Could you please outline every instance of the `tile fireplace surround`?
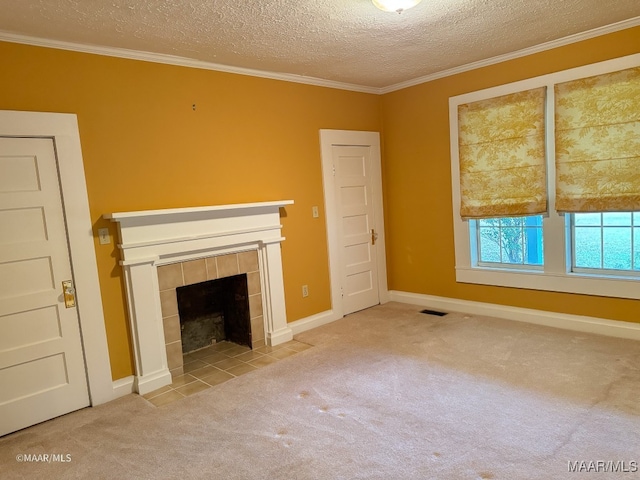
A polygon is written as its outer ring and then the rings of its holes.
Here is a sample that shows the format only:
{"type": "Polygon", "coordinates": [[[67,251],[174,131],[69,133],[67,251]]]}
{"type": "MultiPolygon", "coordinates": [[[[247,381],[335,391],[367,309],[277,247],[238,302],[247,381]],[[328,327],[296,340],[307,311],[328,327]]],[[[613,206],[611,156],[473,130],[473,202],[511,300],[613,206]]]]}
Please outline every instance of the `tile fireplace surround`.
{"type": "MultiPolygon", "coordinates": [[[[281,232],[279,209],[292,204],[292,200],[282,201],[190,208],[142,211],[106,214],[105,218],[117,223],[120,237],[121,263],[124,270],[128,308],[135,358],[135,374],[134,389],[142,395],[172,383],[167,353],[170,348],[165,338],[163,311],[167,314],[167,298],[161,298],[158,269],[168,270],[172,268],[182,269],[183,282],[188,281],[184,273],[185,266],[195,265],[194,261],[204,259],[205,265],[215,265],[219,272],[228,268],[231,259],[237,259],[239,274],[252,271],[242,267],[241,262],[254,264],[256,257],[260,284],[260,299],[254,299],[256,304],[262,302],[262,312],[258,315],[252,311],[252,325],[261,314],[263,328],[252,326],[255,342],[263,340],[269,345],[277,345],[292,340],[292,331],[287,325],[286,316],[280,242],[284,241],[281,232]],[[264,338],[256,338],[256,334],[264,334],[264,338]]],[[[213,269],[206,267],[209,275],[213,277],[213,269]]]]}

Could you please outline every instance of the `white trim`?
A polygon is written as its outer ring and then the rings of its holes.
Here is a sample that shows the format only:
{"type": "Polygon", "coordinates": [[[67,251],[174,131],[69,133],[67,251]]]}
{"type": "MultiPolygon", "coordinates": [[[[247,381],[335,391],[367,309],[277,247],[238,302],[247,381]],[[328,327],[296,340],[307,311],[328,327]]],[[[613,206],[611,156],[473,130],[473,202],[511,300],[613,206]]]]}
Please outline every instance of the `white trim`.
{"type": "Polygon", "coordinates": [[[380,94],[379,88],[340,82],[288,73],[272,72],[240,67],[224,65],[177,56],[120,48],[99,46],[61,41],[23,35],[0,31],[0,41],[78,52],[169,65],[228,73],[310,85],[371,94],[380,94]]]}
{"type": "Polygon", "coordinates": [[[410,87],[484,67],[524,57],[545,51],[560,47],[634,27],[640,25],[640,16],[636,17],[586,31],[516,51],[482,60],[439,72],[385,87],[379,89],[378,94],[385,94],[404,89],[410,87]]]}
{"type": "Polygon", "coordinates": [[[91,405],[97,405],[117,398],[113,387],[100,289],[91,220],[77,120],[76,115],[68,114],[10,111],[2,111],[0,117],[0,133],[4,136],[52,138],[57,152],[59,172],[74,281],[79,301],[77,306],[87,372],[89,392],[91,405]]]}
{"type": "Polygon", "coordinates": [[[494,317],[574,331],[597,334],[613,337],[635,340],[640,340],[640,324],[636,323],[552,312],[517,307],[505,306],[487,303],[398,291],[389,291],[390,299],[393,301],[446,311],[494,317]]]}
{"type": "Polygon", "coordinates": [[[552,88],[556,84],[597,75],[635,67],[640,64],[640,53],[637,53],[612,59],[585,65],[505,84],[450,97],[450,106],[462,104],[509,94],[545,86],[552,88]]]}
{"type": "Polygon", "coordinates": [[[206,215],[209,212],[238,212],[238,216],[245,211],[269,209],[271,207],[282,207],[293,204],[294,200],[288,200],[284,201],[259,202],[228,205],[219,205],[181,208],[173,208],[154,210],[126,212],[121,212],[103,215],[105,219],[120,221],[144,217],[150,220],[155,218],[180,215],[182,217],[193,214],[193,216],[200,214],[206,215]]]}
{"type": "Polygon", "coordinates": [[[344,318],[332,310],[328,310],[323,312],[288,323],[289,328],[291,329],[294,335],[319,327],[333,322],[342,318],[344,318]]]}
{"type": "Polygon", "coordinates": [[[117,398],[130,394],[135,392],[134,387],[134,376],[130,376],[120,379],[116,380],[112,382],[113,387],[114,395],[117,398]]]}
{"type": "Polygon", "coordinates": [[[335,185],[333,171],[333,165],[332,146],[337,145],[350,146],[348,145],[367,146],[371,148],[371,181],[374,212],[374,229],[378,232],[377,247],[378,288],[380,304],[388,302],[385,236],[382,188],[380,141],[380,133],[374,132],[320,129],[320,138],[321,156],[323,179],[323,188],[325,207],[331,295],[331,302],[332,310],[339,319],[344,316],[341,291],[338,233],[337,207],[335,201],[335,185]]]}
{"type": "Polygon", "coordinates": [[[570,263],[564,243],[567,230],[565,217],[555,212],[555,157],[553,119],[554,105],[554,85],[560,83],[634,67],[640,65],[640,53],[578,67],[451,97],[449,103],[452,197],[456,278],[457,282],[500,286],[635,299],[640,299],[640,291],[638,277],[618,277],[570,272],[568,268],[570,263]],[[515,269],[476,267],[472,257],[469,224],[460,217],[460,181],[458,139],[458,105],[531,89],[543,86],[547,87],[546,121],[547,177],[549,196],[549,214],[543,218],[545,259],[544,271],[524,271],[515,269]]]}
{"type": "Polygon", "coordinates": [[[113,57],[141,61],[237,74],[350,91],[381,95],[483,67],[492,65],[575,43],[640,25],[640,16],[596,28],[506,54],[493,57],[380,88],[328,80],[314,77],[285,73],[272,72],[225,65],[176,56],[121,48],[100,46],[61,41],[0,31],[0,41],[113,57]]]}
{"type": "Polygon", "coordinates": [[[135,376],[132,386],[134,392],[143,395],[152,392],[172,383],[172,376],[168,370],[164,370],[162,371],[155,372],[142,376],[135,376]]]}
{"type": "Polygon", "coordinates": [[[539,271],[526,271],[511,269],[501,269],[462,267],[457,266],[456,271],[456,282],[548,291],[561,292],[609,297],[636,299],[640,299],[640,286],[637,277],[610,277],[573,273],[546,273],[539,271]]]}

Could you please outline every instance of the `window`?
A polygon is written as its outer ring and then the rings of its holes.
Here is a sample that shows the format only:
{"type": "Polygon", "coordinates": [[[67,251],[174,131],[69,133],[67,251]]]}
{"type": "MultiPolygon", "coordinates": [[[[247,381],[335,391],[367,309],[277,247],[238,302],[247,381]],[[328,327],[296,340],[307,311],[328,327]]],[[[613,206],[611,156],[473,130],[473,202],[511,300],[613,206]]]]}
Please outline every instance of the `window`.
{"type": "Polygon", "coordinates": [[[637,273],[640,269],[640,212],[611,212],[607,213],[584,213],[572,215],[572,271],[577,272],[583,271],[590,273],[608,273],[616,275],[637,273]]]}
{"type": "Polygon", "coordinates": [[[511,266],[543,266],[543,253],[542,216],[537,216],[496,218],[476,220],[472,226],[476,231],[476,238],[478,253],[477,257],[479,265],[490,266],[502,266],[498,264],[507,264],[511,266]]]}
{"type": "MultiPolygon", "coordinates": [[[[456,275],[457,282],[640,299],[640,193],[638,186],[640,165],[640,53],[624,57],[450,98],[450,129],[456,275]],[[528,211],[474,216],[473,212],[461,216],[461,198],[467,197],[469,173],[480,178],[491,178],[486,172],[495,166],[490,157],[481,158],[482,164],[471,159],[461,166],[461,155],[468,156],[468,150],[499,137],[491,132],[485,139],[465,130],[463,140],[459,139],[459,128],[466,128],[473,120],[459,119],[461,108],[476,112],[485,106],[516,97],[518,92],[536,92],[544,88],[544,157],[547,205],[546,213],[528,211]],[[622,103],[609,101],[608,94],[625,99],[622,103]],[[626,77],[632,80],[617,83],[616,77],[626,77]]],[[[474,194],[473,205],[503,192],[497,183],[489,195],[474,194]]],[[[522,131],[531,139],[538,126],[522,131]]],[[[503,173],[493,174],[499,184],[503,173]]],[[[518,177],[527,180],[527,172],[523,171],[518,177]]],[[[496,171],[504,171],[504,162],[496,171]]],[[[525,198],[519,194],[508,198],[525,198]]]]}

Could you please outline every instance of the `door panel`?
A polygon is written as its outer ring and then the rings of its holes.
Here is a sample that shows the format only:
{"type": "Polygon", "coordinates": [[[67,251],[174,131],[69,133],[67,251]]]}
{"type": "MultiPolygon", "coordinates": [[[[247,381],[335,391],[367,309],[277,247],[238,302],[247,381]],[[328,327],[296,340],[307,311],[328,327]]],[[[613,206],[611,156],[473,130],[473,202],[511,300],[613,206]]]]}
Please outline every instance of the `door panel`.
{"type": "Polygon", "coordinates": [[[338,238],[340,248],[341,280],[343,295],[343,313],[347,314],[379,304],[376,256],[371,232],[374,224],[374,208],[372,200],[370,165],[371,161],[370,148],[359,146],[335,146],[331,147],[335,171],[335,189],[338,214],[338,238]]]}
{"type": "Polygon", "coordinates": [[[33,138],[0,138],[0,294],[0,436],[89,405],[85,367],[76,308],[65,308],[62,292],[62,281],[72,279],[72,275],[54,146],[51,139],[33,138]]]}
{"type": "Polygon", "coordinates": [[[56,308],[52,306],[49,306],[29,311],[24,311],[9,315],[3,317],[4,326],[3,331],[4,335],[0,337],[0,351],[12,350],[18,348],[22,345],[37,344],[55,339],[61,337],[61,328],[56,308]]]}

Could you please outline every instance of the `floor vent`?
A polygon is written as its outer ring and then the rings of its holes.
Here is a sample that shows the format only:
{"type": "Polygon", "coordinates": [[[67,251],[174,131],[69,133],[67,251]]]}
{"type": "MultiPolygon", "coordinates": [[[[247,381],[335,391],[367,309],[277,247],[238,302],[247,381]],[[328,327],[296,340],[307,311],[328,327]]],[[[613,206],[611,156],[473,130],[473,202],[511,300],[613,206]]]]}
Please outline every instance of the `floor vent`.
{"type": "Polygon", "coordinates": [[[444,312],[433,310],[425,309],[426,310],[422,310],[420,313],[439,316],[444,316],[448,314],[448,312],[444,312]]]}

